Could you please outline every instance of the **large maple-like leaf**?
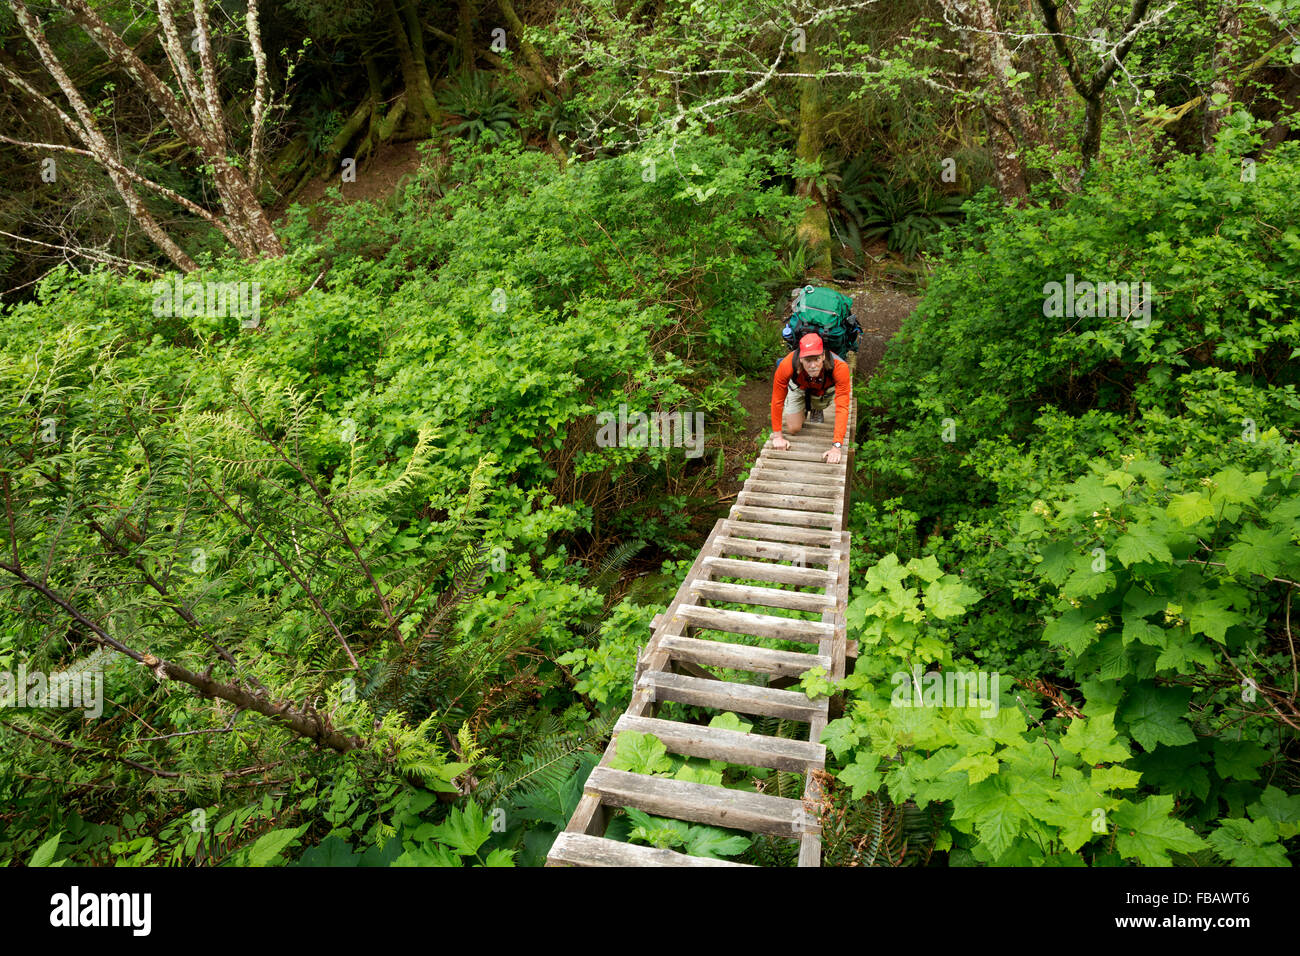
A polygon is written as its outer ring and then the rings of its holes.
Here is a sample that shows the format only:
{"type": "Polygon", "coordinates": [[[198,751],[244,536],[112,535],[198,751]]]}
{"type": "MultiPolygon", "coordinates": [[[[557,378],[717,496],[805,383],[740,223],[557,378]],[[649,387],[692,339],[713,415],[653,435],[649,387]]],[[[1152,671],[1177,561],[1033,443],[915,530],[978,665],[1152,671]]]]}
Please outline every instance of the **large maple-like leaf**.
{"type": "Polygon", "coordinates": [[[1289,553],[1296,547],[1291,544],[1289,534],[1286,530],[1274,531],[1251,523],[1242,530],[1236,542],[1225,551],[1224,564],[1228,571],[1235,575],[1255,574],[1267,578],[1274,578],[1288,561],[1289,553]]]}
{"type": "Polygon", "coordinates": [[[1205,847],[1205,841],[1182,822],[1170,817],[1173,806],[1173,795],[1153,795],[1137,804],[1125,801],[1114,811],[1112,819],[1118,828],[1116,847],[1121,856],[1136,859],[1147,866],[1170,866],[1168,851],[1190,853],[1205,847]]]}
{"type": "Polygon", "coordinates": [[[1143,522],[1130,523],[1127,531],[1117,540],[1115,548],[1117,558],[1126,567],[1145,561],[1153,561],[1166,564],[1172,562],[1172,555],[1165,541],[1162,529],[1156,525],[1143,522]]]}
{"type": "Polygon", "coordinates": [[[1128,732],[1145,750],[1150,751],[1159,743],[1176,746],[1195,742],[1196,738],[1187,721],[1188,705],[1192,692],[1191,688],[1158,688],[1149,684],[1141,684],[1132,690],[1120,708],[1119,715],[1126,724],[1128,732]]]}
{"type": "Polygon", "coordinates": [[[1090,765],[1106,762],[1127,760],[1131,755],[1128,746],[1119,739],[1114,724],[1114,714],[1106,713],[1093,717],[1072,719],[1065,735],[1061,739],[1061,744],[1064,749],[1079,756],[1090,765]]]}
{"type": "Polygon", "coordinates": [[[1165,510],[1167,514],[1178,521],[1181,526],[1189,527],[1204,519],[1213,516],[1213,509],[1208,498],[1199,492],[1192,492],[1173,495],[1165,510]]]}
{"type": "Polygon", "coordinates": [[[1251,867],[1291,867],[1285,847],[1278,841],[1279,834],[1277,826],[1268,818],[1253,821],[1240,818],[1231,818],[1220,820],[1220,826],[1208,836],[1208,841],[1218,855],[1236,866],[1251,867]]]}

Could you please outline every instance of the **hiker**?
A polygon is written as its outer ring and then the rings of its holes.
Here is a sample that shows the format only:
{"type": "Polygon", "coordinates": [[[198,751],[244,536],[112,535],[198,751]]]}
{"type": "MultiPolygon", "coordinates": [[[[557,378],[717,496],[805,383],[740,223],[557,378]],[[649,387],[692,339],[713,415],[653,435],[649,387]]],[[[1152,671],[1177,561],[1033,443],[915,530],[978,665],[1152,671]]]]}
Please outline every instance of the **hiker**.
{"type": "Polygon", "coordinates": [[[834,397],[832,420],[835,426],[832,447],[822,455],[825,463],[834,464],[840,462],[849,414],[850,394],[850,371],[847,363],[832,352],[828,355],[819,334],[807,333],[801,337],[797,353],[791,352],[778,364],[774,379],[771,408],[773,434],[772,445],[775,450],[784,450],[790,446],[783,433],[797,434],[803,426],[806,408],[812,411],[808,419],[813,422],[823,421],[822,412],[834,397]]]}

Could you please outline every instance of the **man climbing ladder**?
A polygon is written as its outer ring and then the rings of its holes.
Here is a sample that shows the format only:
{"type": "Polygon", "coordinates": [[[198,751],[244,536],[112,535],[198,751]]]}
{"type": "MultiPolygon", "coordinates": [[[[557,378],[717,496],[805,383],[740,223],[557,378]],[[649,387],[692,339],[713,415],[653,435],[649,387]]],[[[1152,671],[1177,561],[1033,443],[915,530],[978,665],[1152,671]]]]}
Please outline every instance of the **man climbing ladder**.
{"type": "Polygon", "coordinates": [[[829,353],[829,364],[821,336],[808,332],[800,338],[797,352],[792,352],[778,363],[774,379],[771,408],[773,434],[772,447],[780,452],[790,446],[783,433],[797,434],[803,426],[807,400],[815,420],[820,420],[821,410],[828,406],[833,395],[832,421],[835,425],[831,448],[822,456],[827,464],[836,464],[841,460],[842,448],[847,428],[850,399],[850,371],[848,363],[833,353],[829,353]]]}

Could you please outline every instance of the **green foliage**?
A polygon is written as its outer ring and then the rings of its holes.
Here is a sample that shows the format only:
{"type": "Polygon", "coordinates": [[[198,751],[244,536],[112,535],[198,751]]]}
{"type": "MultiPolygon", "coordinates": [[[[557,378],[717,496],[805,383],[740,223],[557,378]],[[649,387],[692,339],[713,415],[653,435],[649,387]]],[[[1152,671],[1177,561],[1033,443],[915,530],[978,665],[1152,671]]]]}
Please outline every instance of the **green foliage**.
{"type": "Polygon", "coordinates": [[[624,812],[634,825],[630,832],[629,842],[643,843],[658,848],[675,849],[688,855],[716,859],[737,855],[749,848],[751,840],[747,837],[719,828],[652,816],[633,808],[626,808],[624,812]]]}
{"type": "Polygon", "coordinates": [[[940,193],[928,184],[904,178],[886,178],[867,155],[860,155],[849,161],[837,176],[838,182],[831,211],[832,225],[842,242],[860,256],[865,245],[876,239],[884,239],[889,250],[902,256],[905,262],[911,262],[922,249],[926,240],[946,227],[960,221],[965,196],[940,193]]]}
{"type": "Polygon", "coordinates": [[[575,649],[555,659],[557,663],[569,667],[577,680],[573,689],[601,705],[621,710],[630,701],[638,648],[645,646],[651,632],[650,621],[657,612],[655,607],[625,601],[620,603],[602,623],[596,636],[596,647],[575,649]]]}
{"type": "Polygon", "coordinates": [[[853,526],[881,551],[903,542],[906,564],[890,553],[867,563],[850,602],[850,636],[875,649],[842,684],[852,701],[824,737],[854,798],[880,793],[939,813],[937,846],[953,865],[1275,864],[1290,863],[1296,850],[1279,797],[1295,786],[1288,607],[1300,570],[1296,373],[1286,360],[1300,345],[1293,290],[1285,282],[1300,252],[1277,217],[1300,182],[1296,149],[1274,152],[1254,183],[1242,184],[1232,155],[1177,159],[1161,169],[1119,162],[1060,210],[978,207],[934,275],[921,306],[893,344],[867,398],[888,411],[869,431],[859,460],[871,463],[877,501],[856,506],[853,526]],[[1122,316],[1047,316],[1045,286],[1069,272],[1078,279],[1151,281],[1156,301],[1149,327],[1122,316]],[[980,673],[1001,677],[997,700],[955,701],[946,694],[947,677],[980,673]],[[896,530],[880,524],[890,514],[907,517],[896,530]]]}
{"type": "Polygon", "coordinates": [[[444,109],[459,118],[459,122],[449,126],[447,131],[452,137],[463,136],[476,145],[480,141],[491,143],[503,142],[520,120],[519,114],[512,104],[513,96],[508,90],[499,86],[484,72],[473,71],[457,76],[439,98],[444,109]]]}
{"type": "Polygon", "coordinates": [[[322,108],[320,104],[314,104],[305,114],[302,120],[310,149],[317,154],[324,153],[342,128],[343,118],[338,109],[322,108]]]}
{"type": "MultiPolygon", "coordinates": [[[[562,175],[543,157],[509,148],[460,152],[450,192],[417,182],[388,210],[362,205],[339,212],[328,235],[308,235],[302,215],[290,215],[287,257],[195,272],[185,282],[257,282],[262,312],[254,328],[222,309],[160,310],[156,288],[105,274],[47,276],[35,301],[9,311],[0,359],[6,432],[18,436],[1,463],[13,522],[0,545],[18,560],[0,604],[0,666],[75,670],[104,653],[106,720],[60,711],[4,710],[4,796],[11,810],[0,856],[28,860],[60,830],[62,838],[43,852],[73,861],[186,864],[277,863],[296,855],[372,863],[448,861],[456,848],[431,836],[407,840],[402,827],[439,826],[450,806],[395,824],[411,794],[437,792],[511,813],[509,825],[473,857],[510,850],[532,864],[545,855],[547,827],[530,834],[512,813],[568,791],[602,747],[613,720],[578,703],[559,658],[576,664],[594,700],[627,692],[619,644],[644,627],[652,609],[617,603],[621,570],[639,548],[633,540],[605,555],[590,542],[640,522],[649,541],[676,548],[713,499],[680,448],[596,447],[591,437],[594,412],[620,406],[703,411],[719,453],[739,410],[722,342],[750,341],[769,258],[757,222],[786,206],[757,185],[768,167],[760,158],[705,139],[676,153],[692,170],[686,182],[663,152],[659,177],[643,179],[639,156],[591,163],[562,175]],[[98,646],[74,611],[134,649],[263,693],[359,747],[344,755],[318,749],[263,715],[169,691],[150,671],[98,646]],[[368,792],[322,817],[327,798],[357,788],[368,792]],[[200,809],[225,826],[189,830],[190,811],[200,809]],[[680,358],[707,346],[708,362],[680,358]]],[[[702,457],[704,482],[717,479],[713,455],[702,457]]]]}

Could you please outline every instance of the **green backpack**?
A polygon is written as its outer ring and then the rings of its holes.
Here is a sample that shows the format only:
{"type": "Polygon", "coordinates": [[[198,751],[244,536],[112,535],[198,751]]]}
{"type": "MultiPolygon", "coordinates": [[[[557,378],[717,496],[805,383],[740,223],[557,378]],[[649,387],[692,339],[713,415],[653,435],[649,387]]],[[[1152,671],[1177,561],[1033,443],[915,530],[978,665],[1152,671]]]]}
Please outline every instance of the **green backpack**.
{"type": "Polygon", "coordinates": [[[803,335],[812,332],[820,336],[826,349],[842,358],[850,351],[856,350],[861,328],[851,311],[853,299],[830,288],[807,285],[792,295],[792,313],[781,334],[789,351],[795,351],[803,335]]]}

